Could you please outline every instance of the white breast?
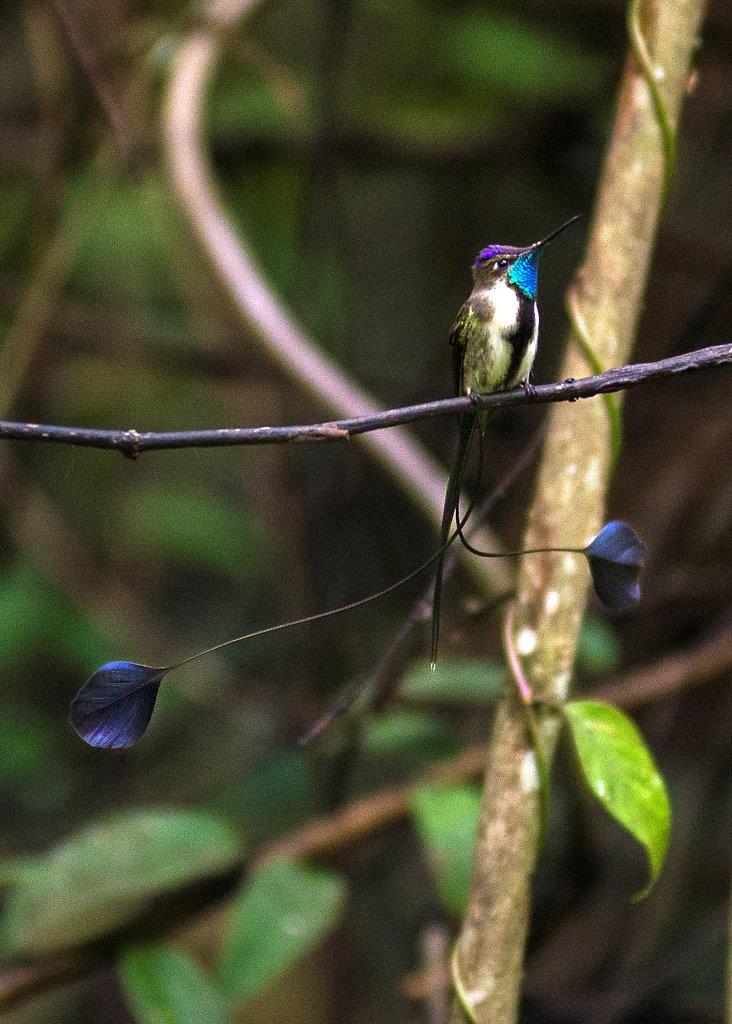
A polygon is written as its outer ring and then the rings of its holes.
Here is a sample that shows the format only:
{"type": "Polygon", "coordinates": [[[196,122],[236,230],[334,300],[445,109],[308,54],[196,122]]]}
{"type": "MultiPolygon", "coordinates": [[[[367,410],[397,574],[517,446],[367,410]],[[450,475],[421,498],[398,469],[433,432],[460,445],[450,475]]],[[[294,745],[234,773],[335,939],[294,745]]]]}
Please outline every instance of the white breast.
{"type": "Polygon", "coordinates": [[[539,329],[539,312],[537,304],[534,302],[534,326],[533,333],[520,367],[517,377],[517,381],[529,380],[530,375],[536,355],[539,329]]]}
{"type": "Polygon", "coordinates": [[[519,300],[515,290],[504,281],[499,281],[490,289],[490,300],[494,307],[493,325],[502,335],[511,331],[516,325],[519,307],[519,300]]]}

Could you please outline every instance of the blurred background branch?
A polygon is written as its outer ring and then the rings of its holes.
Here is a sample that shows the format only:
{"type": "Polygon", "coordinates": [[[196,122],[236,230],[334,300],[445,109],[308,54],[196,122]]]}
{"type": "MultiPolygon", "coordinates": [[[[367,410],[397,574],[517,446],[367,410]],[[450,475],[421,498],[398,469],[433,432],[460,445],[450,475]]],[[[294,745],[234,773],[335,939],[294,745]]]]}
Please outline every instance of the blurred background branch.
{"type": "MultiPolygon", "coordinates": [[[[184,451],[133,461],[44,444],[1,444],[0,449],[0,818],[0,981],[7,1024],[149,1024],[162,1014],[177,1024],[414,1024],[444,1015],[444,957],[466,908],[487,741],[503,678],[497,610],[516,583],[510,571],[498,596],[452,556],[442,658],[434,674],[424,660],[429,596],[418,581],[354,615],[244,646],[170,677],[144,743],[111,757],[83,747],[67,724],[68,701],[83,679],[109,657],[176,658],[208,642],[374,592],[410,570],[435,544],[429,502],[362,444],[309,444],[184,451]],[[308,749],[295,742],[340,698],[366,695],[308,749]]],[[[175,83],[196,84],[192,147],[218,214],[295,334],[368,404],[411,408],[450,391],[447,330],[469,286],[469,264],[488,241],[527,242],[592,203],[628,37],[622,0],[539,0],[480,6],[466,0],[296,0],[206,7],[97,0],[23,0],[0,14],[0,416],[30,424],[140,425],[157,434],[197,432],[211,424],[307,424],[345,411],[286,371],[231,289],[172,182],[163,118],[175,83]],[[182,74],[180,56],[208,57],[182,74]]],[[[626,393],[622,445],[606,514],[629,520],[649,547],[642,602],[632,615],[612,616],[595,604],[582,615],[574,687],[632,708],[670,784],[676,822],[667,867],[648,901],[630,903],[641,868],[637,850],[585,798],[560,745],[545,844],[534,875],[522,1013],[524,1024],[580,1019],[607,1024],[721,1024],[727,955],[720,928],[728,903],[732,443],[728,374],[714,369],[626,393]]],[[[648,365],[729,342],[728,119],[732,15],[729,4],[713,0],[688,86],[688,107],[633,358],[648,365]]],[[[520,547],[546,410],[511,395],[485,441],[485,499],[472,471],[468,489],[508,549],[520,547]]],[[[562,294],[582,249],[587,220],[542,267],[542,325],[536,381],[561,381],[562,294]]],[[[437,496],[456,439],[451,416],[413,420],[414,453],[432,452],[429,483],[437,496]]],[[[595,347],[594,303],[577,290],[567,310],[584,347],[575,378],[625,360],[595,347]]],[[[654,20],[643,3],[630,9],[640,101],[658,74],[654,20]]],[[[565,409],[562,429],[591,420],[605,440],[607,413],[597,399],[565,409]]],[[[598,471],[591,466],[567,492],[564,517],[598,471]]],[[[655,204],[636,216],[643,247],[655,204]]],[[[660,159],[659,134],[648,135],[650,159],[660,159]]]]}
{"type": "MultiPolygon", "coordinates": [[[[283,308],[261,276],[217,198],[203,141],[203,107],[209,84],[220,58],[223,35],[232,32],[240,19],[256,6],[257,0],[215,0],[205,12],[202,26],[178,50],[167,96],[165,119],[165,139],[169,171],[175,188],[203,246],[242,315],[252,324],[267,356],[275,361],[283,373],[315,396],[320,403],[340,416],[371,416],[377,411],[373,400],[362,391],[308,339],[283,308]]],[[[402,431],[389,436],[367,439],[367,444],[382,465],[436,523],[439,518],[445,479],[423,448],[402,431]]]]}
{"type": "MultiPolygon", "coordinates": [[[[477,743],[431,770],[423,779],[413,785],[389,787],[348,804],[332,814],[317,819],[266,847],[236,867],[200,880],[197,887],[198,897],[193,899],[187,889],[171,893],[163,905],[152,913],[149,908],[135,921],[91,948],[81,948],[46,958],[0,973],[0,1009],[8,1009],[36,996],[41,992],[93,971],[112,961],[131,936],[165,935],[190,918],[195,917],[230,893],[240,875],[269,860],[280,858],[321,858],[327,860],[346,847],[357,845],[373,833],[382,831],[410,814],[414,794],[424,782],[441,787],[476,779],[484,768],[485,744],[477,743]]],[[[695,644],[691,649],[679,652],[658,663],[633,671],[590,692],[592,699],[611,700],[625,708],[638,708],[704,682],[711,677],[709,668],[712,663],[718,673],[728,667],[730,659],[729,626],[723,623],[721,630],[695,644]],[[657,681],[666,673],[669,680],[661,692],[657,681]]]]}
{"type": "Polygon", "coordinates": [[[126,120],[125,114],[99,68],[94,54],[87,42],[70,5],[64,0],[53,0],[54,7],[92,87],[103,109],[118,149],[130,168],[134,165],[134,144],[126,120]]]}

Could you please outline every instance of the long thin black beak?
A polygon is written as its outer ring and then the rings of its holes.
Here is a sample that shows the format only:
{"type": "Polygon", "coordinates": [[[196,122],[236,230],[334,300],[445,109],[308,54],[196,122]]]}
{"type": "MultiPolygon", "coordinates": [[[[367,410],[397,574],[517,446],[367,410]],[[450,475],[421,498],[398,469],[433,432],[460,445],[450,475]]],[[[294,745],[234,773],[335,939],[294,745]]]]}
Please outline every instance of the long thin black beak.
{"type": "Polygon", "coordinates": [[[576,221],[581,218],[582,214],[576,214],[567,221],[548,235],[543,239],[533,244],[530,248],[535,250],[543,247],[566,229],[576,221]]]}

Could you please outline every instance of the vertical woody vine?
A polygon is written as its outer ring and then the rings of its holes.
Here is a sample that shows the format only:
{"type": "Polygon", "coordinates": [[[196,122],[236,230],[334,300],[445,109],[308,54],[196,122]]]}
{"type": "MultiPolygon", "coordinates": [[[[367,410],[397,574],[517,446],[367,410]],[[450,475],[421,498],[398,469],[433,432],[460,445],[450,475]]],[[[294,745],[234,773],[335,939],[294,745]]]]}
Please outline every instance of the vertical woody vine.
{"type": "MultiPolygon", "coordinates": [[[[633,0],[628,11],[629,52],[621,81],[615,121],[596,200],[587,255],[570,288],[567,305],[571,325],[559,378],[576,377],[626,361],[631,354],[658,225],[673,169],[676,132],[706,0],[633,0]]],[[[487,752],[485,787],[468,908],[453,956],[453,1024],[511,1024],[517,1020],[530,907],[530,885],[537,857],[541,821],[539,780],[531,731],[514,689],[509,687],[498,708],[487,752]]],[[[580,405],[557,405],[550,413],[546,442],[523,544],[526,548],[582,546],[594,535],[601,520],[608,486],[620,439],[619,406],[597,399],[580,405]]],[[[586,604],[588,579],[579,555],[548,555],[523,559],[506,634],[512,660],[529,683],[537,702],[538,736],[544,758],[550,758],[561,718],[553,709],[566,702],[580,625],[586,604]]]]}

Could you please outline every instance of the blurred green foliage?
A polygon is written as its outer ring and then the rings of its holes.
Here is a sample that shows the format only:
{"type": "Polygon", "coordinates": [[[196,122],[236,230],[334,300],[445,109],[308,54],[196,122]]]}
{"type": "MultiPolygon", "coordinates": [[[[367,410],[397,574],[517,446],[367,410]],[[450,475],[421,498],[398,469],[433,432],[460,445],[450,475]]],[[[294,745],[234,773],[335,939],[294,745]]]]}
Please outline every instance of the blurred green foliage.
{"type": "Polygon", "coordinates": [[[416,792],[412,805],[414,822],[424,846],[440,897],[447,911],[458,918],[466,908],[481,801],[480,791],[474,788],[463,786],[432,787],[422,786],[416,792]]]}
{"type": "Polygon", "coordinates": [[[364,730],[362,741],[364,755],[380,758],[399,757],[402,765],[441,757],[454,750],[454,740],[447,726],[438,716],[405,709],[398,709],[382,714],[370,721],[364,730]]]}
{"type": "Polygon", "coordinates": [[[122,983],[131,1007],[139,1024],[228,1024],[230,1017],[228,1001],[214,984],[186,954],[167,945],[155,946],[133,946],[124,951],[120,959],[120,972],[122,983]]]}
{"type": "Polygon", "coordinates": [[[242,853],[240,841],[228,826],[207,812],[158,811],[138,810],[108,820],[72,837],[49,853],[21,865],[14,873],[0,924],[4,956],[66,949],[109,934],[113,929],[134,918],[153,898],[233,864],[242,853]]]}
{"type": "Polygon", "coordinates": [[[405,699],[446,705],[475,703],[484,704],[495,699],[499,696],[505,675],[505,668],[500,663],[487,661],[483,659],[467,659],[448,656],[442,657],[433,670],[428,663],[418,662],[410,667],[400,683],[400,693],[405,699]]]}
{"type": "Polygon", "coordinates": [[[318,805],[317,797],[313,790],[316,777],[311,761],[302,750],[289,747],[277,751],[263,761],[252,764],[242,779],[231,779],[216,796],[216,803],[237,822],[252,845],[258,845],[296,827],[305,818],[315,813],[318,805]]]}
{"type": "Polygon", "coordinates": [[[94,171],[82,171],[77,178],[68,183],[67,206],[70,232],[73,242],[73,275],[90,299],[109,300],[111,287],[115,304],[132,309],[138,315],[148,309],[156,311],[176,298],[175,265],[175,247],[180,242],[179,221],[167,184],[158,173],[151,173],[133,184],[125,177],[94,171]]]}
{"type": "Polygon", "coordinates": [[[267,576],[269,567],[259,554],[265,549],[265,539],[260,523],[245,509],[237,509],[200,489],[181,483],[174,488],[151,481],[147,486],[130,495],[122,509],[117,529],[128,536],[140,557],[161,557],[169,564],[209,570],[247,586],[255,585],[267,576]]]}
{"type": "Polygon", "coordinates": [[[71,671],[81,674],[89,673],[96,667],[109,647],[111,637],[102,624],[83,612],[64,594],[49,582],[38,568],[18,559],[0,578],[0,668],[8,677],[34,664],[39,656],[53,659],[71,671]]]}
{"type": "Polygon", "coordinates": [[[618,671],[622,667],[623,658],[621,645],[617,632],[611,624],[590,613],[585,616],[579,636],[577,655],[577,664],[588,673],[595,675],[608,674],[618,671]]]}
{"type": "MultiPolygon", "coordinates": [[[[413,567],[434,544],[428,528],[354,446],[161,454],[133,463],[102,453],[16,447],[0,465],[5,505],[0,526],[0,677],[5,689],[0,726],[0,804],[5,822],[0,870],[7,891],[0,929],[4,956],[31,955],[106,934],[179,885],[199,880],[338,805],[331,773],[342,767],[338,734],[315,751],[294,745],[334,692],[372,670],[412,599],[399,593],[379,607],[258,642],[176,674],[164,687],[154,729],[139,747],[115,759],[84,749],[66,724],[67,701],[86,676],[110,656],[154,660],[332,604],[386,584],[413,567]],[[49,500],[39,511],[30,483],[49,500]]],[[[449,393],[447,331],[468,284],[474,251],[493,238],[525,241],[590,203],[615,76],[621,62],[622,17],[611,5],[485,5],[417,0],[364,0],[340,6],[286,2],[259,5],[250,24],[231,41],[207,98],[206,121],[211,161],[225,206],[270,284],[328,354],[387,404],[449,393]]],[[[33,68],[20,4],[6,15],[1,35],[0,332],[10,327],[45,244],[60,230],[72,252],[66,278],[50,296],[51,317],[29,343],[28,372],[8,385],[13,417],[72,423],[163,428],[306,420],[322,414],[270,365],[207,267],[173,197],[159,147],[162,90],[192,11],[172,1],[139,9],[97,3],[83,26],[101,71],[122,103],[142,155],[133,172],[118,156],[93,89],[65,36],[43,35],[47,72],[58,72],[60,96],[44,96],[33,68]]],[[[289,863],[267,864],[245,879],[228,910],[224,938],[199,961],[177,944],[129,947],[120,964],[124,995],[139,1024],[217,1024],[279,978],[294,1014],[308,999],[282,975],[340,921],[346,1019],[411,1022],[413,1008],[393,1008],[401,980],[414,966],[416,937],[437,891],[447,915],[459,915],[465,902],[479,803],[477,789],[421,788],[411,815],[430,873],[421,872],[409,828],[367,839],[333,871],[289,863]],[[367,979],[351,1000],[351,981],[360,971],[367,979]]],[[[363,721],[353,771],[345,772],[339,800],[405,780],[484,735],[504,674],[500,661],[480,658],[491,626],[462,619],[457,602],[448,610],[465,629],[433,674],[423,662],[423,637],[405,660],[397,696],[405,704],[363,721]]],[[[624,668],[628,626],[586,617],[577,662],[586,676],[599,677],[624,668]]],[[[582,245],[578,235],[544,271],[541,377],[551,375],[561,324],[559,295],[582,245]]],[[[519,416],[501,421],[491,441],[486,487],[496,483],[524,446],[530,426],[519,416]]],[[[38,1024],[124,1019],[122,1008],[89,1009],[73,994],[38,1010],[38,1024]]],[[[558,892],[577,905],[577,866],[551,884],[552,908],[536,934],[554,926],[558,892]]],[[[509,536],[523,516],[518,488],[495,511],[495,526],[509,536]]],[[[597,727],[580,722],[595,757],[589,781],[610,783],[597,727]]],[[[556,841],[567,862],[582,836],[569,808],[556,841]]],[[[454,434],[443,420],[428,435],[447,462],[454,434]]],[[[611,733],[629,756],[628,785],[638,770],[630,739],[611,733]]],[[[616,787],[611,814],[638,817],[616,787]]],[[[662,831],[660,825],[645,842],[658,865],[662,831]]],[[[651,639],[641,638],[632,658],[646,656],[651,639]]]]}
{"type": "Polygon", "coordinates": [[[4,705],[0,723],[0,790],[17,805],[38,814],[62,813],[74,780],[71,772],[58,772],[61,749],[60,735],[65,727],[65,723],[52,722],[41,710],[8,703],[4,705]]]}
{"type": "Polygon", "coordinates": [[[2,208],[2,216],[0,216],[0,262],[15,257],[18,249],[24,243],[23,234],[32,208],[33,194],[32,184],[27,176],[9,175],[0,182],[0,204],[2,208]]]}
{"type": "Polygon", "coordinates": [[[220,976],[223,989],[238,1000],[249,998],[267,986],[282,972],[297,961],[333,924],[342,905],[345,884],[337,874],[282,860],[266,864],[247,880],[234,900],[231,919],[221,956],[220,976]]]}
{"type": "Polygon", "coordinates": [[[607,76],[607,61],[573,45],[545,28],[539,30],[525,20],[474,8],[454,15],[446,20],[444,64],[468,86],[493,96],[502,104],[507,102],[533,105],[537,103],[576,104],[596,96],[607,76]]]}

